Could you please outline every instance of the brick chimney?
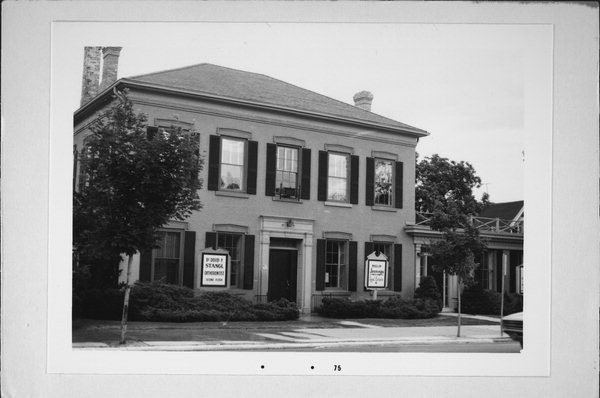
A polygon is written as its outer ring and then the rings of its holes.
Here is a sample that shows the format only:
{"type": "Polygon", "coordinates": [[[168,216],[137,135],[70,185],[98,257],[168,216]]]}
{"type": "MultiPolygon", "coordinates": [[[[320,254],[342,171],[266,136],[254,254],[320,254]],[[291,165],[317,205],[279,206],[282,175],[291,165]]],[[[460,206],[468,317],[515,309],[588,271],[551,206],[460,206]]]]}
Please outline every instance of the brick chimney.
{"type": "Polygon", "coordinates": [[[374,97],[373,94],[367,91],[361,91],[357,93],[356,93],[353,98],[355,103],[355,106],[363,109],[369,111],[371,111],[371,105],[374,97]]]}
{"type": "Polygon", "coordinates": [[[84,49],[84,60],[82,82],[82,89],[80,106],[86,105],[90,100],[98,94],[100,77],[101,47],[90,47],[86,46],[84,49]]]}
{"type": "Polygon", "coordinates": [[[100,91],[105,89],[117,80],[118,64],[120,52],[123,47],[103,47],[102,50],[103,61],[102,74],[102,80],[100,86],[100,91]]]}

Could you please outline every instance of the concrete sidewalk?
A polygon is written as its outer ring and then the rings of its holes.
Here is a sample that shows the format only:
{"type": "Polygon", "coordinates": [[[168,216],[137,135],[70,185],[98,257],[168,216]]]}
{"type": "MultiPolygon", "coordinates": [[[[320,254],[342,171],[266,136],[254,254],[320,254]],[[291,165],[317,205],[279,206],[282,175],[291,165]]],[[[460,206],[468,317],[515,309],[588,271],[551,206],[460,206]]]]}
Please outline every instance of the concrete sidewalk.
{"type": "MultiPolygon", "coordinates": [[[[379,326],[366,322],[339,320],[334,321],[328,320],[328,326],[334,323],[336,327],[311,327],[305,323],[302,327],[288,327],[284,324],[281,328],[266,328],[226,330],[210,329],[197,330],[197,334],[191,335],[193,339],[177,341],[171,340],[146,339],[141,335],[124,345],[119,345],[114,342],[80,342],[72,344],[75,349],[111,349],[165,351],[215,351],[249,349],[256,350],[269,350],[320,347],[354,347],[370,345],[433,344],[493,343],[511,341],[508,336],[500,333],[499,325],[465,325],[461,327],[461,337],[456,337],[457,326],[417,326],[407,327],[379,326]]],[[[170,325],[169,334],[177,333],[178,325],[170,325]]]]}

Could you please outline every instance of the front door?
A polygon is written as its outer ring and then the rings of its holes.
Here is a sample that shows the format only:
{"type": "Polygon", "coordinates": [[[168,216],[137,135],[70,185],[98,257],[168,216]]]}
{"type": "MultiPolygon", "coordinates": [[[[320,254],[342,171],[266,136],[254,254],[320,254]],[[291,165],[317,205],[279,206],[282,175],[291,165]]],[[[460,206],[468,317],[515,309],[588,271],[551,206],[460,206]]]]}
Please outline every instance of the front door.
{"type": "Polygon", "coordinates": [[[269,258],[268,287],[267,301],[272,301],[284,298],[292,302],[296,302],[296,289],[297,267],[297,250],[270,249],[269,258]]]}

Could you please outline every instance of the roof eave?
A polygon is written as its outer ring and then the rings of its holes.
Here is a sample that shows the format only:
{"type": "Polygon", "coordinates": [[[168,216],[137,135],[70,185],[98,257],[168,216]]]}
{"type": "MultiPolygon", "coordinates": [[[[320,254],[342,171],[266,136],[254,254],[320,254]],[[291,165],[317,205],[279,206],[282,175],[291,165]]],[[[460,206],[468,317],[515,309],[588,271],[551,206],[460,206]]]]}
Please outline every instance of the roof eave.
{"type": "Polygon", "coordinates": [[[316,118],[367,127],[409,135],[418,138],[428,136],[429,132],[415,128],[402,128],[376,123],[315,112],[304,111],[292,108],[239,99],[204,93],[200,93],[184,89],[167,87],[123,78],[118,80],[95,97],[95,98],[75,112],[75,119],[88,112],[94,108],[94,104],[112,91],[114,87],[121,86],[149,90],[199,98],[215,102],[219,102],[269,110],[294,114],[302,116],[308,116],[316,118]]]}

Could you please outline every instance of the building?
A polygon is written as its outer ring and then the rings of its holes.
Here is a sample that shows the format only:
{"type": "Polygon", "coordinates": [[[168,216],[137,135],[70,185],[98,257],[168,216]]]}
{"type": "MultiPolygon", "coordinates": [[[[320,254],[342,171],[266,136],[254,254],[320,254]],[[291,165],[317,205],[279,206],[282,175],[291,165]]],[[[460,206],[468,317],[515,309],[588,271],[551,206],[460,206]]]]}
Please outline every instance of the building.
{"type": "MultiPolygon", "coordinates": [[[[501,292],[504,281],[504,292],[523,294],[522,274],[523,270],[524,201],[509,202],[490,204],[476,217],[471,217],[471,222],[479,229],[481,237],[486,240],[487,250],[479,260],[473,276],[475,280],[484,289],[501,292]]],[[[428,225],[430,215],[422,213],[416,213],[416,223],[405,226],[405,232],[414,238],[415,265],[414,266],[415,284],[418,285],[420,278],[429,275],[434,277],[436,282],[443,292],[443,305],[446,310],[456,309],[458,286],[456,276],[447,275],[435,270],[434,260],[427,251],[427,245],[440,238],[441,233],[430,229],[428,225]]]]}
{"type": "Polygon", "coordinates": [[[127,89],[136,110],[148,114],[149,130],[179,126],[185,134],[197,135],[205,166],[200,176],[204,183],[199,195],[204,208],[183,222],[171,222],[159,230],[163,237],[161,248],[134,256],[133,278],[146,281],[160,279],[201,290],[215,290],[200,285],[198,275],[200,254],[206,249],[223,248],[231,255],[225,290],[255,301],[274,300],[282,297],[297,302],[303,313],[310,312],[327,295],[366,299],[370,293],[363,288],[364,259],[375,250],[389,257],[388,286],[379,296],[398,295],[412,299],[415,286],[415,254],[413,238],[404,228],[407,223],[414,224],[415,146],[428,132],[381,116],[370,111],[373,95],[363,90],[354,96],[355,105],[351,105],[264,75],[208,64],[202,64],[116,80],[120,47],[86,47],[81,107],[74,113],[74,141],[77,151],[83,146],[88,126],[98,112],[110,103],[113,91],[127,89]]]}

